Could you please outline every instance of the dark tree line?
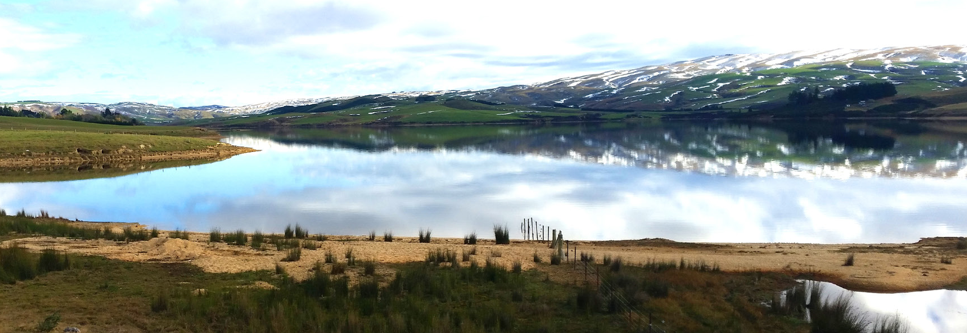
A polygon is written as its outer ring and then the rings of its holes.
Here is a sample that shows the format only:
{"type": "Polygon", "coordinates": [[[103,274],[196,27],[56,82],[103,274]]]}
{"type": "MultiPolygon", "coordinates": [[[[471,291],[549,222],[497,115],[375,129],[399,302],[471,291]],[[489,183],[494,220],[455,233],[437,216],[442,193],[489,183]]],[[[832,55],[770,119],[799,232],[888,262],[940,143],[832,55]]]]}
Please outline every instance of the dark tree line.
{"type": "Polygon", "coordinates": [[[116,112],[112,112],[108,107],[99,114],[76,114],[72,111],[66,108],[62,108],[57,115],[53,117],[41,112],[35,112],[28,110],[16,110],[8,106],[0,106],[0,116],[38,118],[59,119],[95,123],[122,125],[143,125],[143,123],[132,117],[125,116],[116,112]]]}
{"type": "Polygon", "coordinates": [[[871,99],[878,99],[893,96],[897,93],[895,85],[889,82],[881,83],[862,83],[835,90],[829,97],[824,98],[817,86],[812,89],[799,89],[792,92],[788,95],[788,100],[790,105],[808,105],[824,99],[842,102],[859,101],[871,99]]]}

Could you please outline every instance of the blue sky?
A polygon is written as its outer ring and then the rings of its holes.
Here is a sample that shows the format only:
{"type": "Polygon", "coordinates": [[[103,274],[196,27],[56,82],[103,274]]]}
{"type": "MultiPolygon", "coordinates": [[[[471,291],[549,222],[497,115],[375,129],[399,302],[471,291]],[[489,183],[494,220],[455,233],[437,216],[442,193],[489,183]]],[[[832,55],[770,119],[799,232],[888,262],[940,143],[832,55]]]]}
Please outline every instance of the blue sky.
{"type": "Polygon", "coordinates": [[[796,3],[752,0],[722,1],[491,1],[483,2],[413,1],[89,0],[16,1],[0,0],[0,102],[28,99],[108,103],[134,101],[180,106],[213,104],[240,105],[293,98],[339,96],[396,91],[487,88],[502,85],[530,83],[610,69],[630,68],[723,53],[779,52],[798,50],[956,44],[967,44],[960,25],[967,6],[965,1],[876,1],[820,0],[796,3]]]}

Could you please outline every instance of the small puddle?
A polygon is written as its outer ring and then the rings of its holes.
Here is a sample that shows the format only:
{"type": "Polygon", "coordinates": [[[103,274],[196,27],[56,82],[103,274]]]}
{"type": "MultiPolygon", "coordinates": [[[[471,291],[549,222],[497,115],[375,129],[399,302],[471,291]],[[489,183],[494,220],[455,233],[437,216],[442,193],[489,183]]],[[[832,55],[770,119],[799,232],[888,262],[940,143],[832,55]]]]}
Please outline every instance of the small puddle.
{"type": "MultiPolygon", "coordinates": [[[[812,288],[819,288],[822,302],[829,303],[842,298],[847,298],[852,309],[862,318],[869,322],[897,317],[908,333],[960,333],[967,332],[967,291],[959,290],[935,290],[918,292],[898,293],[875,293],[850,291],[832,283],[819,281],[803,280],[807,296],[812,288]]],[[[789,294],[788,290],[785,295],[789,294]]]]}

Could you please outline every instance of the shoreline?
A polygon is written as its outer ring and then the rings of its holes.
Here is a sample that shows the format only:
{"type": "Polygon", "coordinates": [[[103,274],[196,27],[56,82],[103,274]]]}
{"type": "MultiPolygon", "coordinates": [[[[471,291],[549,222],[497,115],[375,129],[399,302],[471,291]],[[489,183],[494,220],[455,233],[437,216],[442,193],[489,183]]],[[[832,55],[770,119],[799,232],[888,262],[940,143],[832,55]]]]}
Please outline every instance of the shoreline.
{"type": "Polygon", "coordinates": [[[259,151],[253,148],[237,146],[223,143],[219,143],[204,150],[193,150],[158,152],[138,152],[122,149],[104,154],[90,155],[75,154],[61,155],[49,155],[14,157],[8,157],[0,158],[0,168],[14,168],[48,166],[79,165],[105,163],[150,162],[222,158],[226,158],[242,154],[259,151]]]}
{"type": "MultiPolygon", "coordinates": [[[[961,283],[967,278],[967,251],[955,249],[958,238],[950,237],[921,238],[917,243],[844,244],[753,243],[684,243],[663,239],[587,241],[569,241],[570,256],[564,260],[574,260],[578,253],[592,254],[599,263],[605,256],[620,257],[626,264],[641,265],[652,261],[678,263],[682,261],[719,266],[723,272],[775,272],[803,278],[826,281],[854,291],[889,293],[935,290],[961,283]],[[843,266],[844,260],[850,253],[856,256],[855,266],[843,266]],[[940,263],[943,257],[952,258],[952,264],[940,263]]],[[[525,270],[534,268],[549,274],[549,278],[566,282],[573,277],[560,275],[548,264],[551,251],[545,241],[512,240],[510,245],[496,245],[491,239],[479,239],[477,245],[464,245],[461,238],[433,238],[431,243],[419,243],[416,237],[394,237],[393,242],[384,242],[381,236],[372,242],[365,236],[330,236],[324,241],[309,240],[319,248],[303,250],[303,260],[283,263],[286,253],[267,243],[259,251],[251,247],[208,242],[209,233],[189,232],[189,240],[169,238],[170,232],[162,231],[159,238],[131,243],[100,240],[77,240],[44,236],[13,239],[0,242],[4,247],[14,242],[35,251],[51,248],[77,254],[101,256],[113,259],[136,262],[179,262],[192,264],[209,273],[233,273],[272,269],[279,263],[298,280],[309,277],[316,262],[324,260],[324,255],[328,250],[340,257],[350,248],[363,260],[372,260],[383,265],[423,261],[428,251],[439,249],[461,252],[476,248],[479,254],[475,260],[492,259],[507,267],[519,261],[525,270]],[[535,254],[543,258],[540,264],[532,262],[535,254]]],[[[77,226],[98,227],[146,229],[144,225],[133,223],[114,223],[86,222],[51,219],[77,226]]]]}

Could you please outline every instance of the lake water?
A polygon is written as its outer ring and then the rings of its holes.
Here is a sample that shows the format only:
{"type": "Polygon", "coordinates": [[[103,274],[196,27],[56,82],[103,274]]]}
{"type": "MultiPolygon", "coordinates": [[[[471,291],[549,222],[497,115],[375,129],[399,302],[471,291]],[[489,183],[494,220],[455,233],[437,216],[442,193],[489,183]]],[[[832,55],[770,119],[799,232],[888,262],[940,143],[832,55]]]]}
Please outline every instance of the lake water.
{"type": "Polygon", "coordinates": [[[517,227],[525,217],[561,230],[568,239],[633,239],[659,237],[682,241],[727,242],[916,242],[920,237],[967,236],[967,126],[941,123],[826,123],[819,125],[784,123],[753,124],[693,123],[613,124],[545,127],[499,126],[396,128],[354,128],[224,133],[226,142],[262,150],[215,163],[162,169],[117,177],[67,181],[0,184],[0,207],[10,212],[22,209],[82,220],[139,222],[165,229],[184,228],[198,232],[212,229],[281,232],[287,223],[300,223],[313,233],[346,234],[391,231],[400,236],[415,236],[420,228],[431,228],[435,237],[460,237],[472,231],[489,238],[493,224],[510,225],[512,238],[520,238],[517,227]]]}
{"type": "Polygon", "coordinates": [[[918,292],[885,294],[881,293],[853,292],[842,288],[832,283],[807,281],[808,286],[821,288],[821,297],[823,302],[835,300],[841,297],[849,298],[852,306],[861,315],[869,320],[899,316],[900,322],[905,325],[909,333],[958,333],[967,332],[967,291],[959,290],[935,290],[918,292]]]}

